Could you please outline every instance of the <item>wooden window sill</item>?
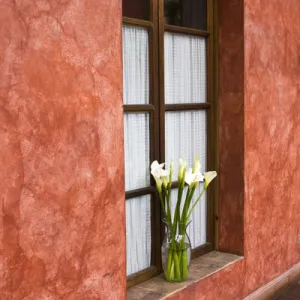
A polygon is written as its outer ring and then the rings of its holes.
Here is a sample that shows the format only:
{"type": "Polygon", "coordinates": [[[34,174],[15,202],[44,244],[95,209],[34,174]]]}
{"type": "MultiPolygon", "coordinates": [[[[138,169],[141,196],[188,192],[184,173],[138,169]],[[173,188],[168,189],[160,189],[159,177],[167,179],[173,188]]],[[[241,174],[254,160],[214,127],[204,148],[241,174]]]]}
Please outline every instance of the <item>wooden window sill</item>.
{"type": "Polygon", "coordinates": [[[140,284],[128,289],[127,292],[127,300],[138,300],[142,299],[153,300],[164,299],[168,296],[177,292],[184,289],[190,285],[203,279],[240,260],[244,258],[243,257],[231,254],[213,251],[193,260],[192,260],[189,272],[189,277],[185,282],[179,283],[169,283],[165,281],[163,275],[160,275],[140,284]]]}

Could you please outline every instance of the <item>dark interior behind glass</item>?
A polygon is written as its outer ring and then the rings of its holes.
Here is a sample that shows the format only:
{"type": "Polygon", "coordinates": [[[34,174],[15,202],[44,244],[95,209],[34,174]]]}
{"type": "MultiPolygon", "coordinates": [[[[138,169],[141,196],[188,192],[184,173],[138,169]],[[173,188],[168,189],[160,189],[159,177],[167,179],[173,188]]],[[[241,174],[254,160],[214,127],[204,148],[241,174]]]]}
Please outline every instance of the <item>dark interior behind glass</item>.
{"type": "Polygon", "coordinates": [[[174,25],[184,27],[205,30],[207,29],[207,17],[206,19],[207,11],[207,0],[164,0],[164,5],[165,23],[170,25],[174,25]]]}
{"type": "Polygon", "coordinates": [[[149,20],[150,2],[150,0],[138,0],[140,1],[132,0],[123,0],[123,16],[133,18],[147,20],[149,20]]]}

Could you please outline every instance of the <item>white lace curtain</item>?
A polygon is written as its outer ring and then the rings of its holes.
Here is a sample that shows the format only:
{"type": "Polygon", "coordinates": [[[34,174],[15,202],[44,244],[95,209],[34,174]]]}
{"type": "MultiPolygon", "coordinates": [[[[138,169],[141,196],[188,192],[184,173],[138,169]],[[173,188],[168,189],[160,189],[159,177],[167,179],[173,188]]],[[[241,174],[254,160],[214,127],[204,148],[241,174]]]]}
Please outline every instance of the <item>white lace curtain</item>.
{"type": "MultiPolygon", "coordinates": [[[[192,166],[194,158],[198,155],[200,159],[202,170],[206,170],[206,156],[207,152],[206,141],[206,113],[203,111],[183,111],[179,112],[166,112],[166,161],[175,160],[174,170],[174,174],[177,174],[179,158],[185,156],[187,160],[187,165],[192,166]]],[[[200,202],[192,214],[192,221],[188,228],[188,233],[192,244],[192,248],[202,245],[206,242],[206,194],[204,194],[200,202]]],[[[177,190],[172,191],[172,206],[175,210],[175,206],[177,197],[177,190]]],[[[193,203],[202,190],[202,185],[200,185],[194,195],[193,203]]]]}
{"type": "Polygon", "coordinates": [[[123,84],[124,104],[149,104],[149,63],[148,40],[148,32],[146,29],[124,25],[123,28],[123,84]]]}
{"type": "MultiPolygon", "coordinates": [[[[197,37],[171,33],[165,33],[165,100],[166,104],[191,103],[200,103],[206,101],[206,60],[205,39],[197,37]]],[[[195,156],[199,155],[202,166],[202,170],[206,169],[207,144],[206,115],[205,111],[182,111],[178,112],[167,112],[165,118],[166,142],[166,161],[177,161],[180,157],[185,156],[189,165],[193,163],[195,156]]],[[[123,64],[124,104],[149,104],[149,70],[148,33],[146,29],[135,27],[123,26],[123,64]]],[[[150,182],[149,167],[149,155],[150,151],[149,134],[149,113],[124,113],[125,160],[125,183],[126,191],[149,186],[150,182]]],[[[127,248],[127,276],[150,266],[151,250],[150,195],[134,198],[126,201],[126,226],[127,248]]],[[[191,224],[188,229],[193,248],[206,243],[206,195],[193,214],[191,224]]],[[[176,190],[172,201],[176,201],[176,190]]]]}
{"type": "MultiPolygon", "coordinates": [[[[147,30],[140,28],[127,26],[123,26],[123,75],[124,97],[124,104],[145,104],[149,103],[149,71],[148,34],[147,30]]],[[[150,176],[149,172],[150,156],[149,127],[149,113],[124,113],[124,120],[125,168],[125,187],[126,191],[142,188],[150,185],[150,176]]],[[[150,266],[151,261],[151,234],[150,195],[147,195],[126,200],[126,235],[127,257],[127,275],[135,273],[150,266]]]]}
{"type": "MultiPolygon", "coordinates": [[[[165,103],[169,104],[190,103],[201,103],[206,102],[207,87],[206,78],[206,48],[205,39],[200,37],[179,34],[166,32],[164,37],[165,89],[165,103]]],[[[178,112],[167,112],[165,117],[166,155],[166,161],[173,159],[176,163],[179,158],[185,156],[187,160],[188,165],[192,166],[194,158],[198,155],[202,166],[202,171],[206,170],[207,146],[207,117],[205,111],[182,111],[178,112]]],[[[204,194],[202,199],[195,210],[192,215],[192,221],[188,229],[193,248],[201,245],[206,242],[206,230],[207,208],[206,194],[204,194]]],[[[200,194],[202,186],[200,186],[195,194],[194,199],[200,194]]],[[[176,195],[174,191],[172,199],[176,201],[176,195]]],[[[175,167],[175,175],[177,172],[178,163],[175,167]]]]}
{"type": "Polygon", "coordinates": [[[164,48],[165,94],[165,103],[168,104],[191,103],[201,103],[206,102],[206,46],[205,39],[200,37],[186,35],[175,33],[166,32],[164,39],[164,48]]]}

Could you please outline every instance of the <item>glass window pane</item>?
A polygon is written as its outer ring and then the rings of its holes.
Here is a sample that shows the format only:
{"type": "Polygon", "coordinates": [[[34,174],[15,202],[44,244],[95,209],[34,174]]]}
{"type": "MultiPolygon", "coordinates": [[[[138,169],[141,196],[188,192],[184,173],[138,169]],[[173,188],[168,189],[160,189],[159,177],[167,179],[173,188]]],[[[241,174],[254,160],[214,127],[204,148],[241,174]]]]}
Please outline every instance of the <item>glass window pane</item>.
{"type": "Polygon", "coordinates": [[[148,31],[142,28],[129,26],[123,26],[123,84],[124,104],[149,104],[149,67],[148,38],[148,31]]]}
{"type": "MultiPolygon", "coordinates": [[[[165,143],[166,149],[166,161],[168,165],[171,160],[174,159],[174,173],[175,179],[178,173],[178,161],[180,157],[186,157],[188,166],[192,167],[195,158],[198,154],[200,160],[202,172],[206,171],[207,165],[207,115],[206,111],[180,111],[176,112],[166,112],[166,126],[165,131],[166,139],[165,143]]],[[[206,242],[206,230],[207,206],[206,195],[205,193],[192,215],[192,222],[187,230],[189,234],[193,248],[200,246],[206,242]]],[[[174,209],[175,207],[177,196],[177,190],[173,190],[171,196],[174,209]]],[[[202,189],[202,185],[200,185],[195,193],[193,201],[196,200],[202,189]]]]}
{"type": "Polygon", "coordinates": [[[150,2],[149,0],[123,0],[123,7],[122,5],[123,11],[123,16],[133,18],[140,19],[149,20],[150,2]]]}
{"type": "Polygon", "coordinates": [[[150,266],[151,262],[151,219],[150,215],[151,211],[151,197],[152,196],[148,195],[143,196],[126,200],[126,235],[127,257],[127,276],[137,272],[150,266]]]}
{"type": "Polygon", "coordinates": [[[174,162],[174,174],[177,174],[178,170],[178,161],[180,157],[186,157],[188,166],[192,166],[195,158],[198,154],[201,165],[201,171],[206,170],[207,152],[207,115],[206,111],[180,111],[176,112],[166,112],[165,131],[166,162],[169,163],[173,158],[174,162]]]}
{"type": "Polygon", "coordinates": [[[168,104],[193,103],[202,103],[206,102],[207,94],[207,82],[206,59],[206,43],[205,38],[193,36],[166,32],[164,39],[165,43],[164,48],[165,55],[164,59],[165,69],[165,103],[168,104]]]}
{"type": "MultiPolygon", "coordinates": [[[[207,193],[205,192],[196,207],[192,214],[191,220],[192,220],[191,224],[189,226],[187,231],[190,237],[192,248],[195,248],[202,245],[206,243],[207,239],[207,193]]],[[[199,186],[195,192],[192,202],[191,206],[193,205],[200,194],[202,190],[203,186],[203,184],[199,184],[199,186]]]]}
{"type": "MultiPolygon", "coordinates": [[[[207,239],[207,193],[205,192],[196,207],[192,214],[191,218],[191,222],[187,229],[187,232],[190,238],[191,242],[192,248],[198,247],[206,243],[207,239]]],[[[178,189],[173,189],[171,193],[171,205],[172,217],[173,219],[176,206],[178,189]]],[[[195,192],[191,205],[193,205],[200,194],[203,188],[203,184],[199,184],[199,186],[195,192]]],[[[187,190],[187,188],[185,188],[183,195],[181,209],[181,213],[183,208],[187,190]]]]}
{"type": "Polygon", "coordinates": [[[164,0],[164,7],[165,23],[167,24],[197,29],[203,30],[207,30],[207,0],[164,0]]]}
{"type": "Polygon", "coordinates": [[[149,113],[124,113],[124,134],[125,156],[125,187],[126,191],[132,190],[148,186],[150,185],[150,175],[149,171],[150,159],[150,152],[149,129],[149,113]]]}

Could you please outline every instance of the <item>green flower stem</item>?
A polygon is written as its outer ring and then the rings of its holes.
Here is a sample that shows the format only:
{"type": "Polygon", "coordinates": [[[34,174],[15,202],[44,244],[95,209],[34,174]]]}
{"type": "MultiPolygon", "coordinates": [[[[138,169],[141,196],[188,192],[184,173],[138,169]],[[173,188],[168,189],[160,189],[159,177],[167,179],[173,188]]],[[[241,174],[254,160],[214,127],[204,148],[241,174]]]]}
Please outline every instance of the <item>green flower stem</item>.
{"type": "Polygon", "coordinates": [[[183,280],[182,279],[181,274],[181,257],[180,252],[181,252],[180,247],[179,245],[179,250],[176,250],[175,238],[177,230],[179,226],[180,218],[180,209],[184,187],[185,181],[186,168],[184,168],[183,173],[182,179],[179,183],[178,191],[178,195],[174,216],[174,218],[171,235],[171,248],[173,252],[174,268],[174,273],[175,277],[174,280],[179,281],[183,280]]]}
{"type": "Polygon", "coordinates": [[[168,281],[181,281],[181,262],[179,259],[178,254],[178,250],[174,249],[173,250],[171,246],[168,251],[168,256],[167,267],[165,271],[165,276],[168,281]]]}
{"type": "Polygon", "coordinates": [[[171,265],[170,282],[171,281],[175,280],[174,279],[174,264],[172,259],[170,266],[171,265]]]}
{"type": "Polygon", "coordinates": [[[173,253],[170,248],[168,251],[168,252],[167,268],[165,270],[165,276],[167,280],[172,281],[174,278],[174,268],[172,268],[173,262],[173,253]]]}
{"type": "Polygon", "coordinates": [[[178,188],[178,196],[174,215],[174,219],[173,223],[175,228],[172,229],[175,229],[175,232],[176,234],[177,222],[180,216],[180,208],[183,191],[183,188],[179,187],[178,188]]]}
{"type": "MultiPolygon", "coordinates": [[[[187,278],[188,270],[188,249],[186,248],[185,239],[181,239],[180,242],[176,242],[172,231],[171,238],[171,244],[169,245],[167,261],[167,265],[165,269],[165,277],[167,281],[181,282],[187,278]]],[[[184,237],[186,229],[186,224],[178,224],[178,234],[184,237]]]]}
{"type": "Polygon", "coordinates": [[[172,219],[171,214],[170,199],[171,191],[170,189],[166,191],[167,193],[167,212],[168,216],[167,214],[166,219],[168,222],[170,227],[172,227],[172,219]]]}
{"type": "Polygon", "coordinates": [[[178,282],[182,281],[186,279],[188,274],[188,259],[187,250],[186,248],[182,249],[172,249],[170,248],[168,253],[168,257],[167,266],[165,270],[165,276],[166,280],[171,281],[178,281],[178,282]]]}
{"type": "Polygon", "coordinates": [[[167,198],[166,196],[167,208],[167,213],[168,215],[166,219],[167,220],[170,227],[172,228],[172,220],[171,207],[170,202],[171,192],[172,184],[173,166],[171,162],[170,167],[169,181],[168,184],[166,188],[166,192],[167,198]]]}
{"type": "Polygon", "coordinates": [[[187,220],[188,222],[187,215],[188,211],[195,191],[197,186],[196,185],[193,187],[188,189],[188,191],[186,199],[183,210],[181,219],[181,223],[186,224],[187,220]]]}
{"type": "MultiPolygon", "coordinates": [[[[180,256],[181,274],[181,279],[184,280],[186,279],[188,272],[188,261],[187,250],[185,242],[185,238],[182,238],[180,242],[180,256]]],[[[185,237],[186,225],[186,223],[182,224],[180,224],[179,233],[182,237],[185,237]]]]}
{"type": "Polygon", "coordinates": [[[167,212],[166,214],[165,206],[161,191],[159,193],[159,197],[163,211],[165,217],[167,217],[167,212]]]}
{"type": "Polygon", "coordinates": [[[182,271],[182,280],[185,280],[187,278],[188,272],[188,258],[186,246],[182,251],[181,261],[182,271]]]}
{"type": "Polygon", "coordinates": [[[201,192],[199,196],[192,207],[187,216],[186,220],[190,220],[189,219],[193,211],[201,198],[203,194],[206,189],[205,187],[204,187],[201,192]]]}
{"type": "Polygon", "coordinates": [[[188,199],[189,199],[191,195],[192,190],[189,186],[186,196],[186,198],[184,204],[183,210],[182,211],[182,215],[180,219],[180,223],[184,223],[183,217],[185,214],[186,209],[187,211],[188,199]]]}
{"type": "Polygon", "coordinates": [[[174,270],[175,280],[176,280],[180,281],[181,280],[180,263],[179,259],[178,258],[178,253],[174,248],[173,252],[174,262],[174,270]]]}

